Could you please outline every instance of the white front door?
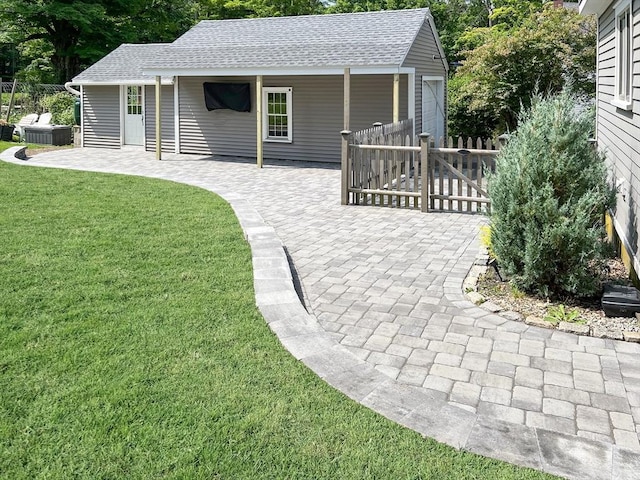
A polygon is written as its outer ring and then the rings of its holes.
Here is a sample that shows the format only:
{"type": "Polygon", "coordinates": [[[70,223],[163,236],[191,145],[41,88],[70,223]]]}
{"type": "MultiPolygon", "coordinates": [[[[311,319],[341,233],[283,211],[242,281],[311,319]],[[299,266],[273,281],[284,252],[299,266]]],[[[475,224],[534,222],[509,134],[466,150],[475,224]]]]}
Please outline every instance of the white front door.
{"type": "Polygon", "coordinates": [[[436,145],[445,134],[445,118],[444,77],[423,77],[422,88],[422,131],[431,135],[436,145]]]}
{"type": "Polygon", "coordinates": [[[142,146],[144,142],[143,99],[142,86],[126,86],[124,94],[124,145],[138,145],[142,146]]]}

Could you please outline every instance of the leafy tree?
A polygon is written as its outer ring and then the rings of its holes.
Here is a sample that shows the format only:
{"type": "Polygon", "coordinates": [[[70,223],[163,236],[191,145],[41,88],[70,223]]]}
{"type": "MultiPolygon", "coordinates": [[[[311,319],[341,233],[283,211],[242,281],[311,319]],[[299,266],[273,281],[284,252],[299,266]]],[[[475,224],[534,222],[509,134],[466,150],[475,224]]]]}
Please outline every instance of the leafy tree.
{"type": "Polygon", "coordinates": [[[290,16],[323,13],[325,9],[321,0],[201,0],[198,11],[200,18],[219,19],[257,17],[290,16]]]}
{"type": "Polygon", "coordinates": [[[512,278],[517,287],[544,297],[567,295],[587,296],[596,293],[599,287],[598,280],[605,248],[604,211],[615,203],[615,195],[607,183],[607,172],[603,158],[588,142],[593,123],[593,112],[587,109],[576,109],[580,99],[565,90],[557,96],[546,98],[539,96],[533,98],[530,108],[520,115],[518,129],[501,151],[496,162],[496,174],[490,178],[489,190],[492,200],[491,215],[491,241],[493,250],[500,264],[512,278]]]}
{"type": "Polygon", "coordinates": [[[150,2],[142,0],[0,0],[0,24],[6,25],[5,35],[15,43],[25,46],[40,39],[42,47],[42,55],[34,55],[32,60],[42,63],[42,58],[50,61],[56,82],[61,83],[69,80],[84,67],[94,62],[124,42],[153,41],[171,40],[188,29],[194,20],[193,15],[192,0],[180,4],[166,0],[154,0],[150,2]]]}
{"type": "MultiPolygon", "coordinates": [[[[545,8],[540,12],[532,14],[518,27],[507,29],[494,27],[480,31],[476,40],[479,45],[464,54],[465,58],[464,65],[456,71],[457,82],[452,82],[451,103],[462,101],[462,105],[452,105],[453,110],[466,111],[471,118],[478,115],[487,119],[491,130],[514,130],[522,106],[528,107],[532,92],[552,93],[561,91],[567,83],[578,94],[593,97],[595,90],[595,66],[596,22],[592,17],[584,17],[571,10],[554,8],[545,8]]],[[[464,130],[468,125],[453,124],[451,130],[464,130]]]]}

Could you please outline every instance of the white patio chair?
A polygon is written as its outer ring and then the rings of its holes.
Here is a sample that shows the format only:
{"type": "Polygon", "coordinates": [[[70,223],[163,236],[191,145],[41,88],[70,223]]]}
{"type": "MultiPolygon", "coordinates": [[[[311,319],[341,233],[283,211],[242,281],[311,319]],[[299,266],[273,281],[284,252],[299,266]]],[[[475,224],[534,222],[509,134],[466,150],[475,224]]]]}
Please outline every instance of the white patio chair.
{"type": "Polygon", "coordinates": [[[29,114],[21,118],[15,126],[15,133],[18,134],[21,143],[24,139],[24,126],[30,126],[34,124],[38,118],[38,114],[29,114]]]}
{"type": "Polygon", "coordinates": [[[46,112],[44,114],[43,112],[35,123],[35,125],[40,126],[47,126],[51,124],[52,117],[52,113],[46,112]]]}

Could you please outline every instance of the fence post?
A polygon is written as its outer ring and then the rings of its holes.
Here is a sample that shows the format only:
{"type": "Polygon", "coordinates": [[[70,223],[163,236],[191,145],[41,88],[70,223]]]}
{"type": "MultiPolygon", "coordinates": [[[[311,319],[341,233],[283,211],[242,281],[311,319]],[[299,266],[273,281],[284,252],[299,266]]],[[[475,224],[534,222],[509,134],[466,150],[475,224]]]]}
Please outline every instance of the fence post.
{"type": "Polygon", "coordinates": [[[499,148],[500,149],[501,149],[505,146],[509,139],[510,135],[511,134],[505,133],[497,137],[499,142],[498,144],[499,148]]]}
{"type": "Polygon", "coordinates": [[[421,212],[429,212],[429,171],[430,173],[428,155],[430,140],[430,133],[420,133],[421,157],[421,163],[420,161],[421,169],[421,212]]]}
{"type": "Polygon", "coordinates": [[[340,132],[342,137],[341,164],[341,204],[346,206],[349,202],[349,179],[350,173],[349,162],[350,162],[349,155],[349,146],[351,134],[351,130],[344,130],[340,132]]]}

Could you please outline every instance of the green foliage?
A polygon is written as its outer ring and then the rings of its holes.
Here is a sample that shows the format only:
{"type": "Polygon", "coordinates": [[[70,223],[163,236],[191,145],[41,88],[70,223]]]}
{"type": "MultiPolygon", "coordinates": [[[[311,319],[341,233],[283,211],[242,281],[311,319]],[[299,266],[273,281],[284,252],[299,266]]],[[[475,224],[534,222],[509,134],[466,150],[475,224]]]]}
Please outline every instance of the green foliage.
{"type": "Polygon", "coordinates": [[[518,129],[498,155],[495,175],[490,178],[489,189],[491,198],[492,246],[500,264],[519,288],[545,297],[563,294],[586,296],[594,294],[599,289],[598,274],[604,255],[604,237],[603,216],[606,209],[615,203],[614,193],[607,183],[607,172],[603,158],[587,143],[593,127],[592,111],[581,110],[576,96],[566,91],[556,96],[547,98],[533,97],[531,108],[521,115],[518,129]]]}
{"type": "Polygon", "coordinates": [[[75,97],[67,92],[58,92],[58,93],[46,96],[41,99],[41,105],[45,112],[46,111],[52,113],[52,123],[59,125],[72,125],[75,123],[74,114],[74,107],[75,97]]]}
{"type": "Polygon", "coordinates": [[[495,258],[495,254],[493,251],[491,240],[491,227],[488,225],[484,225],[480,227],[480,231],[479,235],[481,244],[486,249],[488,253],[490,258],[495,258]]]}
{"type": "Polygon", "coordinates": [[[519,113],[522,107],[528,108],[532,92],[557,93],[567,85],[578,94],[593,98],[595,94],[596,23],[594,18],[582,16],[572,10],[553,8],[545,8],[523,19],[521,24],[509,29],[505,23],[490,28],[468,32],[460,37],[458,47],[471,49],[461,54],[465,59],[464,64],[456,72],[450,93],[450,127],[452,131],[465,133],[465,129],[472,127],[481,118],[486,129],[498,133],[513,130],[516,126],[519,113]]]}
{"type": "Polygon", "coordinates": [[[586,323],[585,319],[580,318],[580,313],[575,309],[570,310],[566,309],[564,305],[562,304],[556,306],[550,307],[547,313],[544,318],[544,320],[555,325],[559,324],[561,322],[566,322],[582,324],[586,323]]]}
{"type": "Polygon", "coordinates": [[[24,53],[26,65],[33,65],[30,71],[22,72],[19,76],[39,81],[36,77],[38,65],[50,65],[52,71],[49,75],[57,83],[63,83],[69,80],[83,68],[95,62],[124,42],[146,42],[171,41],[188,29],[195,21],[195,0],[176,2],[165,0],[155,0],[151,2],[144,0],[82,0],[71,2],[67,0],[0,0],[0,23],[4,28],[4,41],[18,45],[25,51],[35,44],[31,51],[24,53]]]}

